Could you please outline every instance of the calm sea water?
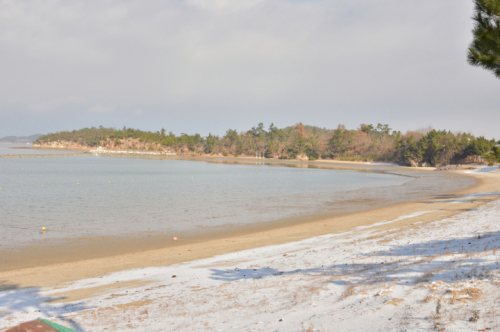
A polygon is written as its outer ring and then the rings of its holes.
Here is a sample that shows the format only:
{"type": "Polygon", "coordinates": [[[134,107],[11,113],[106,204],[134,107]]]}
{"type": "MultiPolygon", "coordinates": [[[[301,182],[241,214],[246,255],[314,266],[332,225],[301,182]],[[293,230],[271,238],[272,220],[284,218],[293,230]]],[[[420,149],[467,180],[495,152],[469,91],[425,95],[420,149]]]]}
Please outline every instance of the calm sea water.
{"type": "Polygon", "coordinates": [[[109,236],[138,235],[148,232],[176,235],[176,232],[201,232],[310,214],[324,210],[326,202],[330,204],[339,193],[356,189],[400,185],[410,180],[406,177],[343,170],[309,169],[264,165],[233,165],[197,161],[161,160],[87,156],[83,157],[40,158],[0,158],[0,250],[17,244],[28,245],[39,240],[61,239],[86,236],[109,236]],[[47,228],[45,235],[40,231],[42,226],[47,228]]]}
{"type": "Polygon", "coordinates": [[[79,153],[74,151],[54,150],[48,150],[28,149],[19,149],[16,147],[21,147],[25,148],[28,147],[32,147],[32,144],[28,144],[0,143],[0,155],[15,155],[38,154],[62,154],[79,153]]]}

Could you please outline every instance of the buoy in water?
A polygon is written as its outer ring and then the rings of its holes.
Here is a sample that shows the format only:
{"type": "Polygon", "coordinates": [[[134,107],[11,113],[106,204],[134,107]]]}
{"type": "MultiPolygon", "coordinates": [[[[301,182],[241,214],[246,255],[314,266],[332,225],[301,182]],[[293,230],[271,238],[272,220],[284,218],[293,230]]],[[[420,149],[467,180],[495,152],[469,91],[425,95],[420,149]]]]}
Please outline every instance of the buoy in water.
{"type": "Polygon", "coordinates": [[[44,185],[42,185],[40,186],[44,187],[44,185]]]}
{"type": "Polygon", "coordinates": [[[45,232],[46,230],[46,228],[44,227],[42,227],[42,231],[45,232]]]}
{"type": "Polygon", "coordinates": [[[176,241],[179,239],[177,237],[172,237],[174,238],[171,240],[176,241]]]}
{"type": "Polygon", "coordinates": [[[79,183],[76,184],[79,185],[79,183]]]}

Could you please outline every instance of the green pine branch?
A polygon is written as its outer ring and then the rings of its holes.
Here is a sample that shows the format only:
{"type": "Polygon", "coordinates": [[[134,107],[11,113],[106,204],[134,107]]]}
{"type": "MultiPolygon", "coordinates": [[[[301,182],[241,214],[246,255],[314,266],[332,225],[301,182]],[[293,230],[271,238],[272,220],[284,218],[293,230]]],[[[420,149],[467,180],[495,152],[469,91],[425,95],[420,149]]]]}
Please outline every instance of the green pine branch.
{"type": "Polygon", "coordinates": [[[474,66],[478,66],[493,72],[496,77],[500,79],[500,0],[474,0],[475,4],[475,13],[473,17],[475,24],[473,31],[474,38],[469,47],[467,59],[469,64],[474,66]]]}

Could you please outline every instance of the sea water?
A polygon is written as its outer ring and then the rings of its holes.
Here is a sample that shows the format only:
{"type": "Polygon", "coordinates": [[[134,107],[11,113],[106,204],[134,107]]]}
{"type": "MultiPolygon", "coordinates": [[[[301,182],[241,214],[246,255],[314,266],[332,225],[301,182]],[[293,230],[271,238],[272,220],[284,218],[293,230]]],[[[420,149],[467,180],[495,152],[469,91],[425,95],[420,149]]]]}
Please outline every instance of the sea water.
{"type": "Polygon", "coordinates": [[[157,234],[170,234],[175,235],[179,232],[207,232],[258,223],[266,223],[283,218],[309,215],[324,210],[326,206],[335,206],[335,200],[344,193],[358,189],[400,186],[413,179],[404,176],[343,170],[297,168],[282,166],[214,163],[201,161],[169,160],[158,160],[93,156],[74,157],[20,158],[0,158],[0,249],[20,245],[28,245],[39,240],[64,239],[75,237],[110,236],[136,236],[146,232],[157,234]],[[42,227],[48,230],[44,233],[40,232],[42,227]]]}
{"type": "Polygon", "coordinates": [[[78,151],[62,150],[52,150],[30,149],[33,145],[31,143],[27,144],[13,143],[0,143],[0,155],[24,155],[47,154],[68,154],[79,153],[78,151]]]}

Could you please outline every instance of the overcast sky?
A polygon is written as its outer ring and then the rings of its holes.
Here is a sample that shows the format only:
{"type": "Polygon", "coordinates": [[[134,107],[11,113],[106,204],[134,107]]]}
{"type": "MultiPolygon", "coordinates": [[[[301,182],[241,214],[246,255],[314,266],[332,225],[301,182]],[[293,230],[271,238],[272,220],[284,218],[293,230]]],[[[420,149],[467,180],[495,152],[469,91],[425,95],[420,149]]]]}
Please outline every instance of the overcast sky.
{"type": "Polygon", "coordinates": [[[487,71],[467,65],[466,54],[471,38],[473,0],[218,0],[96,1],[0,0],[0,136],[44,133],[93,126],[131,127],[156,131],[162,128],[177,133],[224,134],[228,128],[246,130],[260,122],[281,127],[299,122],[333,129],[340,123],[354,129],[361,123],[388,123],[393,128],[403,131],[430,126],[439,129],[461,130],[500,139],[500,81],[487,71]]]}

